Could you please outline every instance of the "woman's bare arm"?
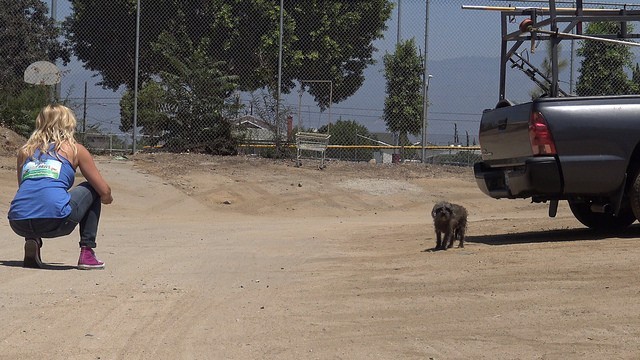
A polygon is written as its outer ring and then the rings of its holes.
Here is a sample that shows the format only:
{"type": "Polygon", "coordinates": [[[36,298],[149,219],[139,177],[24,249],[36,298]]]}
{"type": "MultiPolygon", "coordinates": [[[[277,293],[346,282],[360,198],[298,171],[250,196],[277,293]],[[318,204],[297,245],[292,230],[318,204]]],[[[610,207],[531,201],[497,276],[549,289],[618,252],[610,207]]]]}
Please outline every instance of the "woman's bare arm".
{"type": "Polygon", "coordinates": [[[20,185],[22,176],[22,168],[24,164],[26,156],[22,150],[19,150],[17,156],[17,163],[16,167],[17,171],[17,178],[18,186],[20,185]]]}
{"type": "Polygon", "coordinates": [[[76,144],[77,150],[77,161],[78,167],[85,178],[101,197],[101,202],[104,204],[110,204],[113,200],[110,187],[104,179],[96,166],[92,156],[84,146],[80,144],[76,144]]]}

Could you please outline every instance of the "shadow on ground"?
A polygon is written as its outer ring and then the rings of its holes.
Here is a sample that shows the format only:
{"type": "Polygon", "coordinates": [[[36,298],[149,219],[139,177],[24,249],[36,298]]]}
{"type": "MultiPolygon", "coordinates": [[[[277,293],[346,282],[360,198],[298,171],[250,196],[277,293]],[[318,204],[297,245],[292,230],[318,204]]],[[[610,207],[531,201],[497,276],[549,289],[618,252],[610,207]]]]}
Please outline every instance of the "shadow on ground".
{"type": "MultiPolygon", "coordinates": [[[[40,270],[67,270],[76,269],[76,266],[73,266],[56,263],[45,263],[40,270]]],[[[23,261],[11,260],[0,260],[0,266],[11,267],[23,267],[23,261]]]]}
{"type": "Polygon", "coordinates": [[[465,238],[466,242],[482,243],[488,245],[504,245],[534,243],[579,241],[600,240],[611,238],[622,238],[627,239],[636,238],[640,238],[640,225],[635,225],[626,229],[615,232],[603,232],[592,230],[587,228],[571,229],[565,229],[542,231],[538,231],[503,234],[469,236],[465,238]]]}

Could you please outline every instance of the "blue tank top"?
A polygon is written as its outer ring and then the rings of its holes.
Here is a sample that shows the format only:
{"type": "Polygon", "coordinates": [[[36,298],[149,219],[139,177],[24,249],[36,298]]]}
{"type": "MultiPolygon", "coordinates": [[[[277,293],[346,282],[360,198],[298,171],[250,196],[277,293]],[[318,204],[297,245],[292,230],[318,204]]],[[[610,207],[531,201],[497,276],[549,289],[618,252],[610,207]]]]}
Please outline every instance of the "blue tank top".
{"type": "Polygon", "coordinates": [[[73,186],[75,178],[75,170],[70,162],[62,156],[56,157],[48,153],[41,154],[37,149],[35,154],[26,161],[22,168],[19,188],[11,204],[8,215],[9,220],[17,220],[47,218],[65,218],[71,213],[69,189],[73,186]]]}

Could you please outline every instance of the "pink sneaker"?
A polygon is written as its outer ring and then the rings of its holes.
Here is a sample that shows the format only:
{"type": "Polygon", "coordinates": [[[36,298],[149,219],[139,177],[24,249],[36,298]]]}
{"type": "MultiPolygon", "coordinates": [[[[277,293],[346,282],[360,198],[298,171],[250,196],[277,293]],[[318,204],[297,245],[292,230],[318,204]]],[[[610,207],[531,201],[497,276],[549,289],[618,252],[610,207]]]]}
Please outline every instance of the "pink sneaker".
{"type": "Polygon", "coordinates": [[[81,270],[104,269],[105,264],[101,261],[96,258],[95,253],[92,248],[86,247],[81,247],[81,250],[77,268],[81,270]]]}
{"type": "Polygon", "coordinates": [[[24,248],[25,253],[24,258],[23,267],[30,268],[42,268],[42,263],[40,253],[40,249],[42,245],[42,240],[38,238],[26,238],[24,248]]]}

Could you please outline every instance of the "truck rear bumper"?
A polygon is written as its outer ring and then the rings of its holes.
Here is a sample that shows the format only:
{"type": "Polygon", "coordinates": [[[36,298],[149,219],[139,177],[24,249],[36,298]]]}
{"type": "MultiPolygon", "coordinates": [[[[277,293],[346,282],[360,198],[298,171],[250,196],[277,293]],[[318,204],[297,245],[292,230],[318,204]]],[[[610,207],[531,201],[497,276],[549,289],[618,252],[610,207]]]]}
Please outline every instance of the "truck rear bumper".
{"type": "Polygon", "coordinates": [[[527,198],[533,196],[543,195],[556,196],[562,193],[562,183],[560,170],[556,159],[552,157],[537,157],[526,160],[524,165],[516,167],[502,168],[489,166],[485,163],[481,162],[474,164],[474,172],[477,184],[481,191],[492,198],[527,198]]]}

